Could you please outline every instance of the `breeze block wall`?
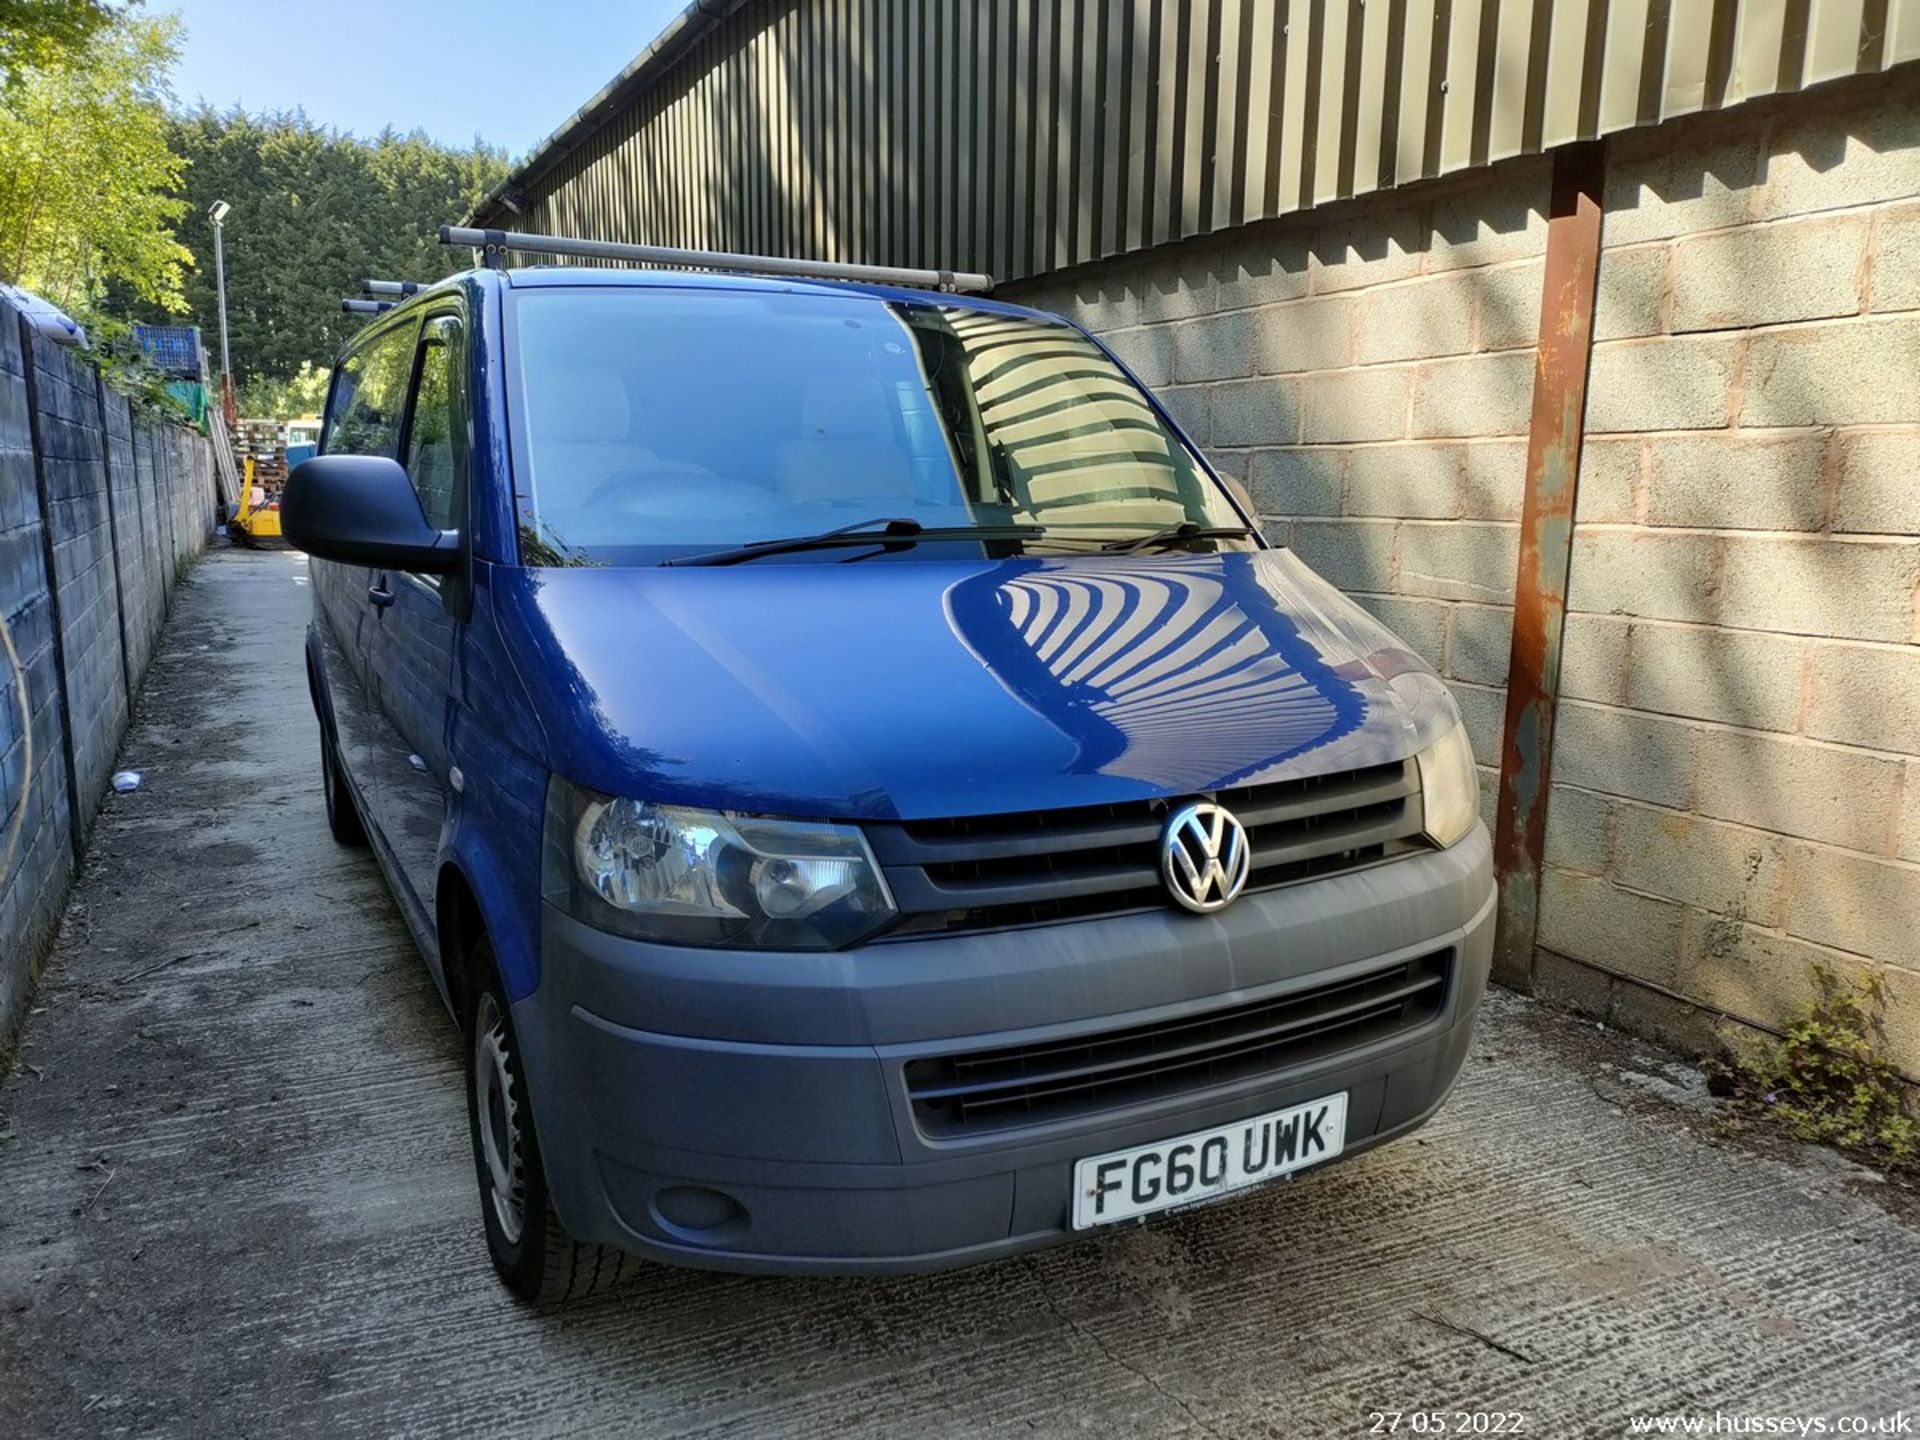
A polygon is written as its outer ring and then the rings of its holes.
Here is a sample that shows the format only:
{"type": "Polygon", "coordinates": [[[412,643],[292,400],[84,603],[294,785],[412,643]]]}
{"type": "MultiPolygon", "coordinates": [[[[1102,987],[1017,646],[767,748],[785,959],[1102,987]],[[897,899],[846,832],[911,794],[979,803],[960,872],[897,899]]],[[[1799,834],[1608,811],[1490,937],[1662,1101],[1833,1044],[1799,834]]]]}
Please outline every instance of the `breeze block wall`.
{"type": "Polygon", "coordinates": [[[0,1036],[19,1013],[32,962],[54,931],[75,865],[64,757],[65,703],[55,656],[52,589],[45,563],[45,522],[38,500],[32,426],[20,330],[10,312],[0,312],[0,620],[5,620],[17,662],[0,646],[0,1036]],[[21,724],[19,680],[24,680],[31,735],[21,724]]]}
{"type": "Polygon", "coordinates": [[[1598,339],[1593,356],[1539,939],[1541,986],[1597,1014],[1703,1046],[1717,1014],[1777,1027],[1811,991],[1814,964],[1885,979],[1888,1045],[1907,1076],[1920,1078],[1920,579],[1920,77],[1910,69],[1610,144],[1598,339]]]}
{"type": "MultiPolygon", "coordinates": [[[[105,792],[130,709],[122,644],[116,550],[96,371],[68,350],[34,335],[28,352],[33,371],[43,519],[50,544],[63,658],[66,722],[78,794],[94,797],[105,792]]],[[[83,825],[91,820],[91,806],[82,808],[83,825]]]]}
{"type": "MultiPolygon", "coordinates": [[[[1537,981],[1542,994],[1653,1037],[1708,1051],[1729,1021],[1776,1027],[1810,991],[1814,962],[1886,980],[1888,1047],[1908,1077],[1920,1080],[1920,438],[1920,75],[1911,68],[1609,140],[1604,235],[1540,921],[1537,981]]],[[[1100,335],[1157,391],[1221,469],[1245,483],[1268,530],[1381,618],[1449,680],[1473,738],[1488,823],[1494,818],[1551,163],[1530,158],[1007,288],[1007,297],[1067,314],[1100,335]]]]}
{"type": "Polygon", "coordinates": [[[79,855],[108,781],[177,578],[211,531],[213,509],[212,456],[206,439],[184,427],[136,414],[127,400],[105,387],[86,358],[23,329],[11,310],[0,309],[0,608],[18,663],[0,645],[0,1045],[16,1023],[36,965],[54,932],[79,855]],[[22,692],[29,724],[21,725],[22,692]]]}

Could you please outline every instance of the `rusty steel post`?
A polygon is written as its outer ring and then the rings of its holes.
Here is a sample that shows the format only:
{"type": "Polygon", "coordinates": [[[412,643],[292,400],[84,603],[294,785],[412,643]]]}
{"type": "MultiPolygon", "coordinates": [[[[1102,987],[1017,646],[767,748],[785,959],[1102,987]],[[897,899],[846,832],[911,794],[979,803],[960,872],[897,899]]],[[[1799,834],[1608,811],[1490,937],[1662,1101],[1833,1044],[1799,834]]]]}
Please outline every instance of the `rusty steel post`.
{"type": "Polygon", "coordinates": [[[1494,979],[1518,989],[1531,989],[1566,603],[1600,251],[1604,159],[1600,141],[1563,148],[1555,153],[1516,585],[1494,858],[1500,893],[1493,966],[1494,979]]]}

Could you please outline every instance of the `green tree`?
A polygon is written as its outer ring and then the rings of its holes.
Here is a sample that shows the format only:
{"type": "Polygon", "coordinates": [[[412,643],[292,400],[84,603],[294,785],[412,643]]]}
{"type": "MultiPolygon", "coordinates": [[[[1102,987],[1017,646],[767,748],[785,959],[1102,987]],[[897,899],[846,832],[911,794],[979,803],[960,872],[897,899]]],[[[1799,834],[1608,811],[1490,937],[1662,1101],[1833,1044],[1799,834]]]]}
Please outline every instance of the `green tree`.
{"type": "Polygon", "coordinates": [[[438,225],[463,218],[474,201],[506,174],[506,155],[479,142],[458,148],[390,129],[368,139],[315,124],[300,112],[256,114],[203,107],[175,118],[171,141],[178,155],[189,162],[180,193],[188,208],[179,236],[202,260],[184,284],[193,319],[212,337],[218,322],[207,208],[219,199],[230,203],[224,238],[231,362],[242,390],[282,404],[275,389],[251,390],[253,382],[292,382],[304,366],[325,367],[361,321],[340,312],[339,301],[369,277],[427,281],[467,266],[470,257],[437,244],[438,225]]]}
{"type": "Polygon", "coordinates": [[[81,52],[114,16],[103,0],[0,0],[0,87],[10,90],[17,88],[25,72],[55,69],[81,52]]]}
{"type": "Polygon", "coordinates": [[[237,400],[239,410],[246,416],[282,419],[318,416],[324,404],[331,374],[330,368],[302,361],[296,373],[285,379],[256,374],[239,390],[237,400]]]}
{"type": "Polygon", "coordinates": [[[185,207],[175,194],[186,163],[168,146],[167,73],[177,54],[180,26],[176,16],[146,18],[120,13],[61,63],[20,74],[18,84],[0,94],[0,278],[36,290],[65,309],[90,311],[113,283],[161,312],[185,309],[181,278],[193,257],[174,237],[172,226],[185,207]]]}

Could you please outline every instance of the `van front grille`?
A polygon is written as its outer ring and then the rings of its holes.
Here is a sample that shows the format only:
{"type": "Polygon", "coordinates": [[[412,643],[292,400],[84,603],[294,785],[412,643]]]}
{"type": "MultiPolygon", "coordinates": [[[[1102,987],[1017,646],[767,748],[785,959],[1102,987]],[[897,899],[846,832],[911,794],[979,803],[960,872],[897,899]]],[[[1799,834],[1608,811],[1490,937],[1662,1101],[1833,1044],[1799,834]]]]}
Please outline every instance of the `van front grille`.
{"type": "MultiPolygon", "coordinates": [[[[904,918],[886,938],[920,937],[930,932],[974,930],[1110,914],[1170,905],[1160,874],[1160,836],[1167,817],[1183,800],[1161,800],[1069,809],[868,825],[866,832],[904,918]]],[[[1414,763],[1403,761],[1302,779],[1222,790],[1207,796],[1233,813],[1245,828],[1253,851],[1249,891],[1340,872],[1420,849],[1421,809],[1414,763]]]]}
{"type": "Polygon", "coordinates": [[[1018,1128],[1268,1075],[1414,1029],[1443,1013],[1453,954],[1445,950],[1334,982],[1239,1006],[1080,1037],[908,1061],[903,1070],[917,1129],[934,1138],[1018,1128]]]}

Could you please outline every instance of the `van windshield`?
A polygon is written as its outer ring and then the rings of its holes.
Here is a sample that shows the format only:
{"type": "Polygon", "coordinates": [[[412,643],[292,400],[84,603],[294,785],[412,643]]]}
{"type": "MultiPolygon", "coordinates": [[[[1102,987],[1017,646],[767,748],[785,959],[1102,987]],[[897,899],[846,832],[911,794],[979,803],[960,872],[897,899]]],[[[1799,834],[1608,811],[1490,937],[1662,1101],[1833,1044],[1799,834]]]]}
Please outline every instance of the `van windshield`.
{"type": "MultiPolygon", "coordinates": [[[[1237,527],[1244,523],[1218,486],[1127,377],[1093,344],[1068,327],[956,306],[784,292],[554,287],[514,295],[518,369],[513,418],[522,557],[526,564],[649,564],[723,547],[808,535],[872,519],[909,518],[929,530],[988,529],[994,536],[889,547],[894,558],[1015,553],[1083,553],[1178,526],[1237,527]]],[[[851,552],[837,549],[782,558],[846,560],[851,552]]],[[[1244,549],[1254,541],[1221,536],[1205,545],[1244,549]]]]}

